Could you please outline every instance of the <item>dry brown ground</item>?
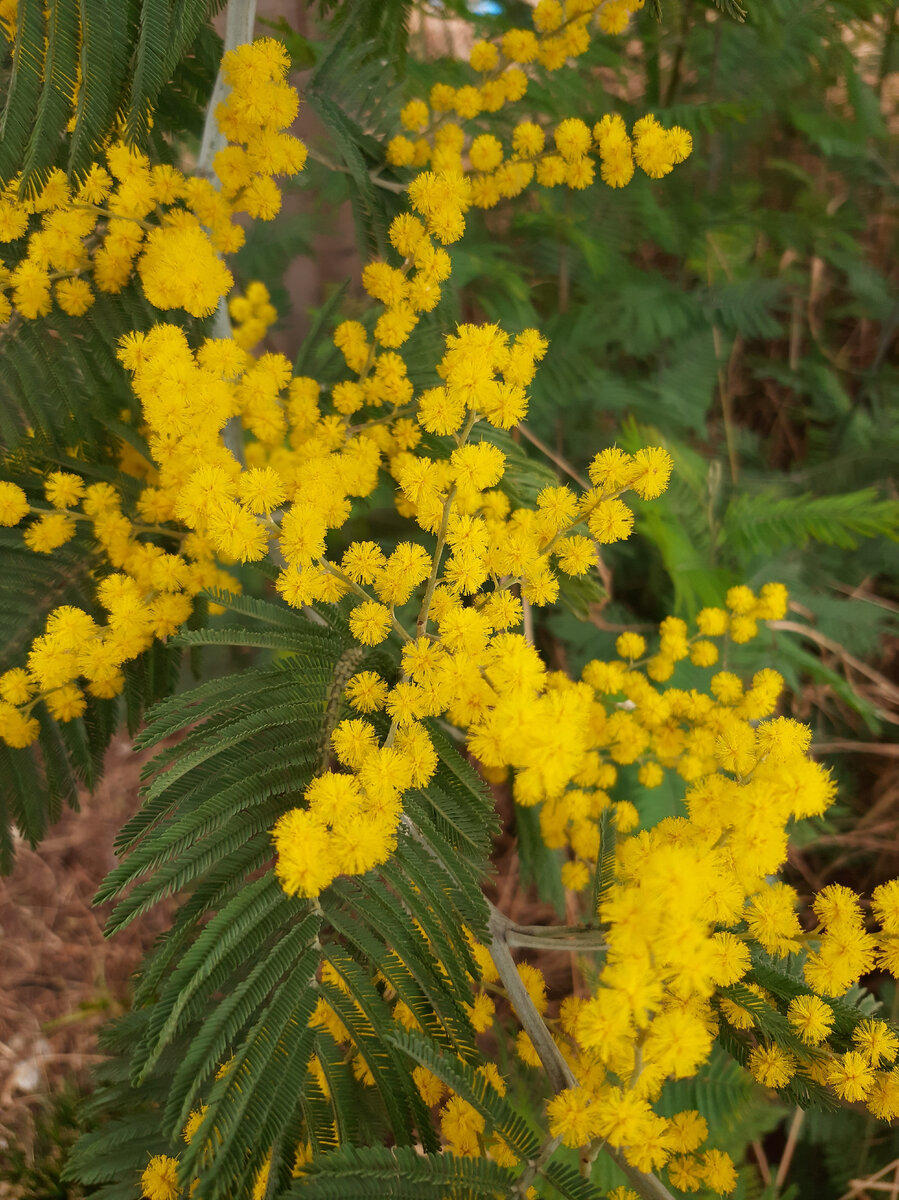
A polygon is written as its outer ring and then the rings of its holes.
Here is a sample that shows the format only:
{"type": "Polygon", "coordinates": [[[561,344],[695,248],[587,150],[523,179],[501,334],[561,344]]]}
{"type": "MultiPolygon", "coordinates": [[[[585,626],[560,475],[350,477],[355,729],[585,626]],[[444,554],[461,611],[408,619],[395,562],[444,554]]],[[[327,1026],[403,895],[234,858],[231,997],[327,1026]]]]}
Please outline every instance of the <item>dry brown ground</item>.
{"type": "Polygon", "coordinates": [[[42,1100],[69,1078],[86,1085],[90,1064],[98,1060],[97,1031],[105,1019],[128,1004],[130,978],[144,952],[166,923],[165,905],[108,941],[103,935],[103,925],[112,905],[92,908],[92,898],[105,875],[115,864],[113,843],[116,832],[137,807],[138,778],[142,757],[132,753],[130,741],[119,737],[109,747],[106,776],[94,796],[83,795],[81,812],[67,812],[41,845],[33,850],[20,839],[13,875],[0,880],[0,1163],[6,1146],[18,1138],[28,1147],[32,1113],[42,1100]]]}

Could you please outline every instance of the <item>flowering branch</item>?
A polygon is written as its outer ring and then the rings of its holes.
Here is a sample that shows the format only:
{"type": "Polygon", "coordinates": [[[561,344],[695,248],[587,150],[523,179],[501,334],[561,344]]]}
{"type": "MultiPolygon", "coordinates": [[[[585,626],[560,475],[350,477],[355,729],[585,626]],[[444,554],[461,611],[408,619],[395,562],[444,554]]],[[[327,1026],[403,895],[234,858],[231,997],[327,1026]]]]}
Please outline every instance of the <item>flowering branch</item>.
{"type": "MultiPolygon", "coordinates": [[[[220,65],[206,112],[203,133],[196,168],[196,175],[209,178],[215,186],[218,182],[213,170],[214,157],[228,142],[220,130],[215,113],[227,94],[227,85],[220,65]]],[[[255,19],[256,0],[228,0],[223,54],[232,51],[238,46],[251,41],[255,19]]],[[[242,432],[239,418],[233,417],[226,424],[222,435],[224,443],[242,465],[245,461],[242,432]]],[[[212,319],[211,336],[217,339],[231,339],[232,328],[226,299],[223,295],[219,300],[212,319]]]]}
{"type": "MultiPolygon", "coordinates": [[[[510,1002],[518,1019],[532,1043],[554,1092],[580,1087],[578,1082],[530,997],[510,952],[509,929],[512,923],[491,904],[489,924],[491,935],[490,954],[510,1002]]],[[[672,1194],[656,1176],[642,1172],[633,1167],[616,1151],[606,1144],[602,1147],[645,1200],[674,1200],[672,1194]]],[[[540,1155],[525,1171],[530,1173],[529,1182],[560,1143],[560,1139],[555,1139],[553,1143],[547,1143],[540,1155]],[[551,1144],[552,1150],[544,1153],[551,1144]]]]}

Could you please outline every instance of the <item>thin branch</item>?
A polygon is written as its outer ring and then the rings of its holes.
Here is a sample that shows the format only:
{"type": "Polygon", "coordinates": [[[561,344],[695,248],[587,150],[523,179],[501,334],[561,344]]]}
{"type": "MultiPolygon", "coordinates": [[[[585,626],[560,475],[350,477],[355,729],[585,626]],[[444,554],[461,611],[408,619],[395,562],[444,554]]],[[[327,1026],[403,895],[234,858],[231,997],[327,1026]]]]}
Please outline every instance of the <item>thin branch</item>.
{"type": "Polygon", "coordinates": [[[829,753],[854,752],[893,757],[899,757],[899,744],[893,743],[880,743],[858,742],[850,740],[838,740],[829,742],[813,743],[810,747],[811,752],[821,754],[829,753]]]}
{"type": "MultiPolygon", "coordinates": [[[[349,175],[354,174],[349,168],[339,165],[320,152],[311,147],[307,148],[308,157],[334,172],[349,175]]],[[[368,172],[369,178],[372,184],[395,194],[402,194],[406,192],[408,186],[397,181],[387,180],[373,172],[368,172]]]]}
{"type": "Polygon", "coordinates": [[[503,923],[506,943],[511,947],[543,949],[570,952],[580,950],[602,952],[607,948],[605,942],[596,926],[584,923],[566,926],[519,925],[511,921],[498,911],[495,918],[503,923]]]}
{"type": "Polygon", "coordinates": [[[537,1157],[528,1163],[516,1181],[510,1194],[512,1198],[517,1197],[524,1200],[533,1181],[561,1144],[562,1140],[559,1136],[546,1140],[537,1157]]]}
{"type": "Polygon", "coordinates": [[[510,931],[506,936],[506,941],[510,947],[549,950],[571,953],[576,951],[602,953],[607,949],[607,944],[603,938],[596,933],[575,935],[567,937],[557,937],[552,935],[552,931],[548,930],[546,935],[518,934],[510,931]]]}
{"type": "MultiPolygon", "coordinates": [[[[226,139],[219,129],[216,117],[217,106],[224,101],[228,89],[220,66],[206,113],[202,138],[195,173],[207,176],[212,176],[212,165],[216,154],[227,144],[226,139]]],[[[228,0],[223,54],[232,51],[238,46],[251,41],[255,22],[256,0],[228,0]]]]}
{"type": "MultiPolygon", "coordinates": [[[[206,112],[203,133],[195,171],[197,175],[207,178],[217,187],[218,181],[213,169],[214,158],[227,144],[227,140],[219,128],[216,116],[217,108],[225,99],[228,89],[220,64],[206,112]]],[[[252,40],[257,0],[228,0],[223,54],[232,51],[238,46],[252,40]]],[[[241,466],[245,466],[244,439],[240,418],[234,416],[228,420],[222,433],[222,441],[241,466]]],[[[213,319],[211,333],[212,338],[227,340],[232,337],[232,328],[226,298],[220,297],[213,319]]]]}
{"type": "Polygon", "coordinates": [[[579,1086],[577,1080],[532,1002],[511,954],[506,935],[505,919],[492,905],[489,923],[491,937],[490,953],[510,1002],[519,1020],[530,1039],[545,1071],[554,1092],[558,1092],[579,1086]]]}
{"type": "Polygon", "coordinates": [[[590,483],[581,475],[560,455],[555,452],[540,439],[523,423],[519,423],[517,427],[522,436],[539,450],[561,470],[585,490],[590,490],[590,483]]]}
{"type": "MultiPolygon", "coordinates": [[[[512,922],[489,901],[490,953],[504,989],[518,1019],[531,1041],[554,1091],[559,1092],[580,1085],[530,998],[510,952],[507,933],[512,922]]],[[[646,1200],[675,1200],[671,1193],[656,1176],[636,1170],[619,1152],[604,1144],[603,1148],[625,1175],[633,1188],[646,1200]]],[[[428,843],[409,816],[403,813],[401,823],[408,833],[425,848],[427,852],[447,870],[447,866],[428,843]]]]}
{"type": "Polygon", "coordinates": [[[522,590],[521,595],[523,622],[523,636],[526,642],[530,645],[534,645],[534,627],[532,607],[529,601],[522,590]]]}
{"type": "Polygon", "coordinates": [[[805,1114],[803,1108],[797,1107],[792,1118],[784,1150],[774,1181],[774,1191],[776,1196],[784,1185],[792,1160],[805,1114]]]}
{"type": "Polygon", "coordinates": [[[440,563],[444,549],[452,506],[457,490],[454,483],[450,488],[444,502],[440,528],[438,534],[432,565],[417,622],[417,634],[420,638],[426,633],[429,618],[430,606],[436,586],[440,563]]]}
{"type": "MultiPolygon", "coordinates": [[[[506,993],[518,1019],[531,1041],[554,1091],[558,1092],[579,1086],[578,1082],[529,996],[510,952],[507,936],[507,920],[492,904],[489,925],[491,936],[490,953],[506,993]]],[[[603,1149],[627,1177],[630,1183],[645,1200],[674,1200],[672,1194],[656,1176],[636,1170],[619,1152],[604,1144],[603,1149]]]]}
{"type": "Polygon", "coordinates": [[[883,675],[845,650],[841,644],[809,626],[789,620],[776,620],[767,622],[769,628],[777,630],[796,633],[805,637],[833,653],[847,665],[877,684],[882,690],[894,700],[899,701],[899,688],[883,675]]]}

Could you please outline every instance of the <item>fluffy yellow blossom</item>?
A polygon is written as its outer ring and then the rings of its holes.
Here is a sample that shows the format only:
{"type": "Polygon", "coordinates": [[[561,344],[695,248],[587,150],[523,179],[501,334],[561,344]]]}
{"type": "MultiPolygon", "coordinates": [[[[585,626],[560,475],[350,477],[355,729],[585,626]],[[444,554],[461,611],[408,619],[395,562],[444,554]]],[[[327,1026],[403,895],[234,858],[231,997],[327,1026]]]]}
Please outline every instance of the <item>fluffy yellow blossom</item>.
{"type": "Polygon", "coordinates": [[[146,1200],[177,1200],[181,1193],[177,1178],[178,1159],[162,1154],[151,1157],[141,1176],[142,1193],[146,1200]]]}
{"type": "Polygon", "coordinates": [[[834,1022],[834,1014],[831,1007],[815,995],[796,996],[790,1003],[787,1010],[787,1017],[792,1027],[806,1043],[813,1046],[818,1045],[828,1037],[834,1022]]]}
{"type": "Polygon", "coordinates": [[[847,1051],[832,1062],[827,1073],[827,1081],[839,1097],[851,1102],[865,1099],[873,1087],[875,1078],[873,1069],[866,1054],[855,1051],[847,1051]]]}
{"type": "Polygon", "coordinates": [[[26,494],[22,488],[8,481],[0,481],[0,526],[16,526],[29,511],[29,505],[26,494]]]}
{"type": "Polygon", "coordinates": [[[754,1077],[765,1086],[776,1088],[784,1087],[792,1077],[796,1070],[796,1059],[786,1051],[774,1044],[763,1044],[753,1048],[750,1054],[749,1068],[754,1077]]]}
{"type": "Polygon", "coordinates": [[[564,1090],[547,1103],[547,1113],[551,1135],[561,1137],[563,1144],[575,1148],[588,1145],[594,1136],[597,1128],[593,1102],[589,1092],[581,1088],[564,1090]]]}

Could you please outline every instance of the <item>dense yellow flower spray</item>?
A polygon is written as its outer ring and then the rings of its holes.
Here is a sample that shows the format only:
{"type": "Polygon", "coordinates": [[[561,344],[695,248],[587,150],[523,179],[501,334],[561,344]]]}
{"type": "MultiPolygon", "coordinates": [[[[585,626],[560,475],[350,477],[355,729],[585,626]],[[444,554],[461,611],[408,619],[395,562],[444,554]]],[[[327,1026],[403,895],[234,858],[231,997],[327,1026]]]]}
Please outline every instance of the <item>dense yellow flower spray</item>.
{"type": "MultiPolygon", "coordinates": [[[[278,567],[276,590],[295,609],[353,599],[348,628],[362,646],[399,642],[401,677],[365,670],[350,677],[343,695],[355,714],[334,728],[328,764],[272,830],[276,876],[287,894],[315,898],[341,875],[359,875],[385,862],[411,826],[403,794],[427,787],[438,761],[426,720],[449,724],[489,780],[510,779],[518,805],[535,807],[546,846],[563,851],[565,888],[583,894],[597,972],[591,995],[567,998],[545,1030],[566,1076],[546,1108],[551,1137],[590,1156],[609,1147],[638,1172],[664,1171],[675,1189],[732,1192],[737,1174],[696,1111],[665,1118],[653,1110],[666,1080],[695,1076],[723,1026],[742,1039],[753,1076],[774,1089],[803,1077],[886,1120],[899,1116],[898,1040],[885,1021],[848,1019],[838,999],[875,965],[899,976],[899,880],[876,890],[871,931],[853,894],[832,886],[815,899],[816,930],[802,930],[796,892],[779,881],[791,821],[824,813],[835,791],[827,771],[808,757],[809,730],[775,714],[784,679],[770,668],[746,682],[726,668],[726,652],[786,613],[787,591],[778,583],[729,589],[724,607],[703,609],[693,631],[678,617],[665,618],[652,645],[635,632],[618,637],[615,660],[589,662],[578,680],[546,667],[529,634],[529,609],[554,603],[562,580],[596,571],[601,547],[629,538],[635,524],[629,498],[652,502],[664,493],[674,464],[663,447],[604,450],[589,465],[590,488],[547,485],[531,507],[513,504],[502,485],[508,461],[500,438],[528,413],[527,391],[548,345],[537,329],[511,335],[495,325],[463,325],[446,338],[435,385],[416,395],[401,351],[422,314],[435,309],[470,207],[489,208],[531,185],[585,188],[595,177],[621,188],[638,168],[659,179],[690,154],[690,135],[645,117],[629,130],[610,114],[591,126],[572,116],[547,133],[532,120],[516,124],[509,148],[491,134],[466,135],[463,122],[522,98],[533,61],[552,71],[586,51],[594,16],[607,32],[624,29],[636,0],[539,0],[530,28],[474,45],[470,62],[475,81],[457,89],[441,83],[406,105],[385,157],[393,166],[419,168],[388,234],[395,261],[368,263],[362,284],[380,308],[372,330],[346,320],[333,333],[348,375],[327,391],[278,353],[252,354],[276,313],[260,283],[230,301],[235,335],[192,346],[178,324],[123,338],[118,355],[131,376],[152,461],[132,465],[142,487],[132,510],[115,487],[56,470],[44,480],[45,504],[32,506],[16,483],[0,482],[0,524],[14,526],[31,515],[23,540],[35,553],[51,553],[86,522],[100,551],[97,597],[105,622],[71,606],[54,609],[23,664],[0,677],[0,738],[16,749],[37,739],[36,704],[64,722],[84,712],[85,693],[112,698],[124,687],[123,666],[188,620],[197,594],[217,586],[236,587],[227,566],[270,558],[278,567]],[[338,555],[335,531],[386,480],[408,532],[388,553],[376,541],[354,540],[338,555]],[[785,1005],[747,978],[755,945],[776,958],[806,948],[805,978],[785,1005]],[[656,788],[668,774],[684,784],[684,813],[641,831],[632,788],[656,788]],[[678,663],[711,671],[703,691],[677,686],[678,663]],[[243,434],[242,458],[222,435],[236,423],[243,434]],[[773,1013],[793,1049],[768,1037],[773,1013]]],[[[223,258],[243,241],[236,213],[270,219],[281,203],[274,177],[302,169],[306,149],[286,132],[298,109],[282,46],[267,38],[226,55],[222,68],[231,90],[217,117],[229,144],[214,159],[218,185],[150,162],[119,142],[75,186],[55,172],[37,198],[21,200],[12,185],[0,199],[0,241],[28,238],[25,258],[0,274],[0,321],[84,313],[97,290],[115,292],[136,274],[151,305],[208,316],[234,284],[223,258]]],[[[518,1158],[469,1103],[419,1066],[414,1079],[452,1152],[514,1166],[518,1158]]],[[[516,969],[524,1000],[516,1049],[524,1064],[543,1071],[548,1061],[532,1036],[548,1006],[543,976],[526,962],[516,969]]],[[[509,986],[489,948],[471,941],[479,971],[467,1007],[474,1030],[486,1033],[509,986]]],[[[176,1158],[157,1154],[141,1177],[148,1200],[180,1196],[176,1158]]],[[[323,998],[312,1019],[352,1056],[361,1083],[373,1082],[344,1024],[323,998]]],[[[397,1024],[414,1029],[416,1015],[388,990],[397,1024]]],[[[506,1084],[492,1063],[480,1070],[500,1094],[506,1084]]],[[[253,1197],[266,1194],[267,1168],[255,1180],[253,1197]]],[[[183,1132],[189,1142],[203,1118],[198,1110],[183,1132]]]]}
{"type": "Polygon", "coordinates": [[[234,281],[219,254],[236,251],[244,243],[244,230],[233,219],[238,212],[268,220],[279,212],[282,197],[273,176],[294,174],[303,168],[307,151],[300,141],[284,131],[295,120],[298,94],[285,82],[288,59],[281,43],[268,38],[227,55],[223,71],[231,89],[218,114],[219,125],[230,144],[215,156],[214,167],[218,188],[208,179],[187,176],[167,165],[152,166],[146,156],[118,142],[107,148],[104,163],[95,163],[76,187],[71,186],[62,171],[55,169],[36,198],[21,199],[14,179],[0,196],[0,244],[28,235],[26,255],[11,271],[0,265],[0,323],[8,320],[13,312],[28,320],[47,315],[55,302],[64,312],[80,317],[93,303],[95,291],[119,293],[136,271],[147,299],[160,310],[180,308],[197,317],[211,314],[234,281]]]}

